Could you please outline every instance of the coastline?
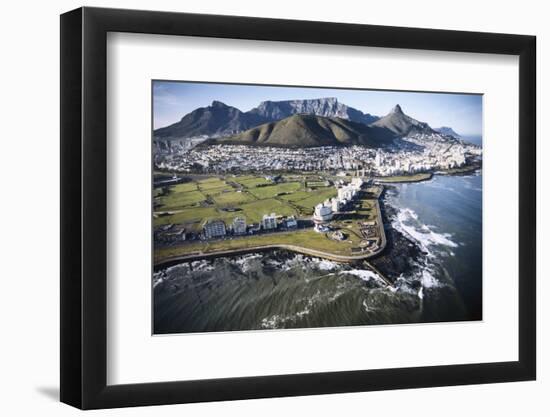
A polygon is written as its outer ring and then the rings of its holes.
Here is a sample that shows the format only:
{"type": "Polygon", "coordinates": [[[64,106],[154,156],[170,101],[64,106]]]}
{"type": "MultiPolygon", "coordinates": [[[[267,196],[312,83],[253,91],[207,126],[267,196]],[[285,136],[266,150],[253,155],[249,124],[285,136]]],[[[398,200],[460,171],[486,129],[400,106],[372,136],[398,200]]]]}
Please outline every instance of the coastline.
{"type": "Polygon", "coordinates": [[[235,256],[258,252],[264,252],[272,250],[285,250],[306,255],[338,262],[347,263],[351,263],[363,261],[370,259],[380,254],[386,247],[387,242],[385,233],[385,229],[381,213],[380,203],[376,199],[377,219],[381,240],[380,244],[376,251],[365,254],[348,256],[325,252],[311,248],[308,248],[296,245],[284,244],[274,244],[254,246],[254,247],[230,249],[221,251],[203,252],[192,254],[167,257],[158,261],[154,261],[153,267],[155,271],[170,266],[183,262],[190,262],[198,260],[208,259],[227,256],[235,256]]]}
{"type": "Polygon", "coordinates": [[[426,173],[422,173],[410,175],[406,175],[383,177],[374,177],[373,180],[376,183],[383,184],[406,183],[415,183],[419,182],[428,181],[432,179],[434,174],[430,172],[426,173]]]}
{"type": "Polygon", "coordinates": [[[467,175],[473,173],[482,168],[482,164],[480,163],[477,163],[459,168],[455,168],[447,170],[437,171],[433,174],[438,175],[443,175],[448,176],[457,175],[455,176],[467,175]]]}
{"type": "MultiPolygon", "coordinates": [[[[481,164],[473,164],[465,167],[449,170],[418,174],[406,178],[405,176],[389,177],[387,181],[380,181],[380,177],[373,179],[384,187],[376,202],[377,216],[381,239],[381,244],[377,250],[366,254],[350,255],[343,255],[292,244],[269,244],[207,252],[199,251],[191,253],[164,257],[153,261],[154,272],[180,263],[223,257],[228,257],[277,250],[283,250],[305,255],[337,262],[351,264],[374,259],[377,265],[385,262],[376,262],[376,258],[380,257],[387,248],[389,239],[386,235],[386,225],[393,236],[394,232],[386,212],[394,209],[381,202],[388,186],[391,188],[391,184],[406,183],[417,183],[431,180],[435,175],[456,176],[471,174],[481,168],[481,164]]],[[[392,240],[392,246],[396,243],[392,240]]]]}

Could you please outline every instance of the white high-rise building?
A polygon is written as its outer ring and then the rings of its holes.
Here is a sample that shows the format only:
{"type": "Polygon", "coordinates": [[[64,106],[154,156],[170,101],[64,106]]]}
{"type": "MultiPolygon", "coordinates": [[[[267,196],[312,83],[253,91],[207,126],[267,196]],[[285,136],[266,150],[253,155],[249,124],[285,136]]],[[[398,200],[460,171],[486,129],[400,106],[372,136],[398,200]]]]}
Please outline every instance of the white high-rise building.
{"type": "Polygon", "coordinates": [[[263,215],[262,222],[261,222],[263,230],[269,230],[276,229],[277,227],[277,221],[275,213],[271,213],[270,215],[267,214],[263,215]]]}
{"type": "Polygon", "coordinates": [[[336,213],[340,211],[341,207],[341,200],[340,200],[337,198],[333,198],[331,201],[331,206],[333,213],[336,213]]]}
{"type": "Polygon", "coordinates": [[[209,239],[218,237],[222,237],[226,235],[226,230],[225,223],[220,220],[209,220],[204,223],[203,228],[203,233],[205,238],[209,239]]]}
{"type": "Polygon", "coordinates": [[[363,184],[363,180],[359,177],[353,177],[351,181],[351,185],[357,189],[359,189],[361,188],[363,184]]]}
{"type": "Polygon", "coordinates": [[[382,157],[380,152],[378,151],[377,151],[375,159],[375,163],[376,167],[380,167],[380,166],[382,163],[382,157]]]}
{"type": "Polygon", "coordinates": [[[333,216],[333,213],[332,208],[330,203],[326,204],[318,204],[315,208],[313,217],[313,221],[317,224],[323,223],[327,222],[331,220],[333,216]]]}
{"type": "Polygon", "coordinates": [[[247,228],[246,220],[244,218],[240,217],[236,217],[233,221],[232,226],[233,232],[235,235],[239,235],[246,234],[247,228]]]}

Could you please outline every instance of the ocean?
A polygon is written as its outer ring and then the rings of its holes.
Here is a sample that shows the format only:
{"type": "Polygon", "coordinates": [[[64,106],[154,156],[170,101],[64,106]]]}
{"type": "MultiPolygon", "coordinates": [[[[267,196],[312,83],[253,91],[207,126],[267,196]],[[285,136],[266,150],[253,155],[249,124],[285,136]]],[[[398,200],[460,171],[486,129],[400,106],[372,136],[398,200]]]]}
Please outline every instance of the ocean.
{"type": "Polygon", "coordinates": [[[372,263],[395,282],[390,287],[367,265],[346,265],[283,251],[184,263],[153,273],[154,334],[273,329],[329,327],[482,320],[482,176],[480,171],[466,176],[436,175],[429,181],[388,186],[383,202],[388,224],[389,245],[384,258],[372,263]]]}

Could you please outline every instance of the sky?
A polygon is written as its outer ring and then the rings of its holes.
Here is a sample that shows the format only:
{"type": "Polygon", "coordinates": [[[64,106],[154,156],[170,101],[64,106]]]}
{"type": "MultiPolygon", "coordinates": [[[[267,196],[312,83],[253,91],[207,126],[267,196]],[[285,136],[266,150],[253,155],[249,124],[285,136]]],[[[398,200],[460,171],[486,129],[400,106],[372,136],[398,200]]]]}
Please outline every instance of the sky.
{"type": "Polygon", "coordinates": [[[154,129],[175,123],[188,113],[200,107],[209,106],[215,99],[244,112],[256,107],[261,101],[271,100],[271,101],[336,97],[339,102],[376,116],[384,116],[398,103],[406,114],[435,128],[443,126],[452,127],[459,135],[482,135],[482,95],[369,90],[358,90],[323,88],[267,86],[165,81],[153,81],[153,119],[154,129]]]}

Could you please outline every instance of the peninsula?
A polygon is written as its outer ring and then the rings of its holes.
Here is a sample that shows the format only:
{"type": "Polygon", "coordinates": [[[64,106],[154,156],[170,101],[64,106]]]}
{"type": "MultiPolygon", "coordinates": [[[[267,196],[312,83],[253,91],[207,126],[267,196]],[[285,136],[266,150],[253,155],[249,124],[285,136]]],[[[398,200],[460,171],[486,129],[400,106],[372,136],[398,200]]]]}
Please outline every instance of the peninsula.
{"type": "Polygon", "coordinates": [[[449,134],[450,130],[435,130],[405,114],[400,105],[396,105],[386,116],[378,117],[353,109],[332,98],[265,103],[246,113],[218,101],[190,113],[174,124],[154,131],[154,265],[159,267],[170,263],[274,249],[284,249],[341,262],[352,262],[369,259],[381,253],[387,245],[379,201],[385,184],[426,181],[436,173],[456,173],[467,172],[480,166],[481,148],[449,134]]]}

